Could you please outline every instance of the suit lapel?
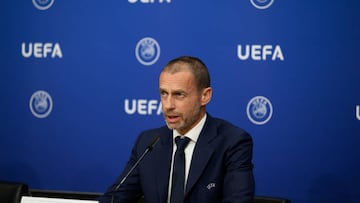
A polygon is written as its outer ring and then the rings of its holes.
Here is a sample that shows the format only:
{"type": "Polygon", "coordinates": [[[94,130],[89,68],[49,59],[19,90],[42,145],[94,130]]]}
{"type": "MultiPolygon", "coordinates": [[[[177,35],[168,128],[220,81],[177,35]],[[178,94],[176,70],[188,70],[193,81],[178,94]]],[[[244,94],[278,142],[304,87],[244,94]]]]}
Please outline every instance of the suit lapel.
{"type": "Polygon", "coordinates": [[[166,200],[168,192],[168,185],[170,169],[171,162],[172,148],[172,134],[170,130],[169,133],[162,134],[160,140],[159,147],[155,151],[155,147],[153,152],[154,158],[154,165],[156,178],[157,184],[156,184],[159,197],[160,201],[162,202],[166,202],[166,200]]]}
{"type": "Polygon", "coordinates": [[[211,129],[216,127],[213,126],[215,125],[209,124],[212,122],[212,118],[208,115],[207,120],[200,134],[195,147],[192,158],[190,170],[188,176],[185,194],[186,195],[191,189],[197,181],[205,168],[215,149],[210,143],[216,135],[216,129],[211,129]]]}

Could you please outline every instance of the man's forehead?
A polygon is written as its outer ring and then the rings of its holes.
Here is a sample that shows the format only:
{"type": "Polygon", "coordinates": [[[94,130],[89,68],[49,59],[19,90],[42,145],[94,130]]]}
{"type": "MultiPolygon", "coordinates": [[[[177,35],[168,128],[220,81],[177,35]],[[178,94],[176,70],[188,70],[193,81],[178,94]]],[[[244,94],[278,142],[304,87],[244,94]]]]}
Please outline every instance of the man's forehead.
{"type": "Polygon", "coordinates": [[[179,90],[184,91],[190,89],[194,86],[195,82],[193,75],[188,71],[183,72],[182,70],[182,72],[174,73],[164,73],[160,78],[159,85],[161,90],[162,89],[167,89],[172,91],[176,91],[179,90]]]}
{"type": "Polygon", "coordinates": [[[174,72],[176,73],[170,72],[163,72],[160,76],[160,82],[162,81],[173,80],[180,83],[183,82],[195,81],[194,80],[194,76],[191,71],[180,71],[178,72],[174,72]]]}
{"type": "Polygon", "coordinates": [[[184,70],[179,71],[175,72],[171,72],[165,71],[161,73],[160,78],[161,79],[175,79],[179,78],[184,80],[187,79],[194,80],[195,78],[193,73],[189,70],[184,69],[184,70]]]}

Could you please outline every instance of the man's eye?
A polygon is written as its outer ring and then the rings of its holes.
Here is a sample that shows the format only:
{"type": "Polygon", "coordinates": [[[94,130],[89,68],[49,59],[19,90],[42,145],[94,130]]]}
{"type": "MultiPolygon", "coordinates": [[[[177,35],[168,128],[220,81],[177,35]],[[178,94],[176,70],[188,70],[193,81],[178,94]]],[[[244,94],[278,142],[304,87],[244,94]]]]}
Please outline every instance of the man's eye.
{"type": "Polygon", "coordinates": [[[168,93],[163,91],[161,91],[160,93],[160,97],[161,95],[163,97],[168,95],[168,93]]]}
{"type": "Polygon", "coordinates": [[[186,95],[183,93],[177,93],[176,96],[179,97],[184,97],[186,95]]]}

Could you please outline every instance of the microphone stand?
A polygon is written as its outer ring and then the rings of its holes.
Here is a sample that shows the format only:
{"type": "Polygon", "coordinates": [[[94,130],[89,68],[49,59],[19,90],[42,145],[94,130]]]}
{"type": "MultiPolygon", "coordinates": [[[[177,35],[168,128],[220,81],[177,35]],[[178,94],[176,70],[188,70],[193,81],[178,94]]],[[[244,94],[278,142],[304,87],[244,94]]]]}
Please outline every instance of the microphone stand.
{"type": "Polygon", "coordinates": [[[160,139],[160,137],[159,135],[154,138],[154,139],[147,147],[140,157],[131,168],[127,173],[122,179],[120,182],[115,188],[112,192],[112,194],[111,203],[115,202],[114,201],[114,194],[126,180],[129,176],[134,170],[136,168],[137,168],[140,163],[147,153],[149,153],[154,147],[160,139]]]}

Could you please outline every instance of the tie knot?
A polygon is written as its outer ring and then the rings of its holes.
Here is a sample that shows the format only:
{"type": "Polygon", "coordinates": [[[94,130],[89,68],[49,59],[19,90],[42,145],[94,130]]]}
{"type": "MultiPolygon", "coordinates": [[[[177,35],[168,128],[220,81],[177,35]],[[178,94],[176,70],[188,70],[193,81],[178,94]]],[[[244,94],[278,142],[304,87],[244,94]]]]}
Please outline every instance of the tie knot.
{"type": "Polygon", "coordinates": [[[182,136],[177,136],[175,139],[176,144],[177,146],[177,150],[184,150],[186,147],[190,140],[188,137],[182,136]]]}

